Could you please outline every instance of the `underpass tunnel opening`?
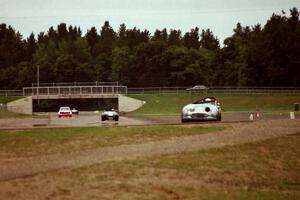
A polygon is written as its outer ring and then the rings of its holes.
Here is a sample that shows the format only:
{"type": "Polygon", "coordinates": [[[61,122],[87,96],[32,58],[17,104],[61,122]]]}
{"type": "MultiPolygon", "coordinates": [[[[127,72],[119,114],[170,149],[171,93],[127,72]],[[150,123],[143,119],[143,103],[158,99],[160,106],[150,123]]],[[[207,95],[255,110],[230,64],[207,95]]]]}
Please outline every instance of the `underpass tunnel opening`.
{"type": "Polygon", "coordinates": [[[58,112],[59,108],[63,106],[68,106],[72,109],[73,108],[75,108],[80,111],[86,111],[105,110],[109,110],[113,109],[117,110],[119,105],[118,98],[83,98],[81,99],[38,99],[40,100],[34,99],[33,102],[33,112],[58,112]]]}

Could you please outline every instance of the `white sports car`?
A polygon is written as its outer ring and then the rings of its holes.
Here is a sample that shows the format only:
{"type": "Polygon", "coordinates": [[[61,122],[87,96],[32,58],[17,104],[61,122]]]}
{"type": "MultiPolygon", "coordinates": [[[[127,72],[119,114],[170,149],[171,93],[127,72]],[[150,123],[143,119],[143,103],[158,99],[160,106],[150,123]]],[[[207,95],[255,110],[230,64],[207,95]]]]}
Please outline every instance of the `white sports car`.
{"type": "Polygon", "coordinates": [[[77,114],[78,116],[79,112],[76,108],[72,108],[71,110],[72,114],[77,114]]]}
{"type": "Polygon", "coordinates": [[[221,121],[221,109],[219,101],[218,103],[215,97],[206,97],[204,98],[199,100],[191,104],[189,104],[183,107],[182,111],[181,120],[182,122],[204,120],[212,120],[221,121]]]}
{"type": "Polygon", "coordinates": [[[104,121],[112,119],[112,120],[117,121],[119,120],[119,113],[116,111],[112,109],[112,110],[102,112],[101,117],[101,121],[104,121]]]}

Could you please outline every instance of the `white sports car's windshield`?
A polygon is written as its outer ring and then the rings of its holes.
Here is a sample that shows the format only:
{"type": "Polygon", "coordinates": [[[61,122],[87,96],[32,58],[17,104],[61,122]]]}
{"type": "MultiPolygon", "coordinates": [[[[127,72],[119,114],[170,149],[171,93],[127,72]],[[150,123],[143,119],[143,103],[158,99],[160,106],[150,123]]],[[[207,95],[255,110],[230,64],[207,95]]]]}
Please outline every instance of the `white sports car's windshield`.
{"type": "Polygon", "coordinates": [[[213,97],[205,97],[205,98],[198,100],[192,104],[201,104],[208,103],[212,103],[216,102],[216,99],[213,97]]]}

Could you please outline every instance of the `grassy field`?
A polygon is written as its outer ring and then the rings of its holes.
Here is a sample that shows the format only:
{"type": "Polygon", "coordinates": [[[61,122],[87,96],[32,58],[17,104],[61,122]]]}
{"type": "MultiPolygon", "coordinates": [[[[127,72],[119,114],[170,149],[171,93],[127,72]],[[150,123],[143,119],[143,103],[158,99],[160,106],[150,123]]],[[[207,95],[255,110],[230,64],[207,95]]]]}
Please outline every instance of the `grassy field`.
{"type": "MultiPolygon", "coordinates": [[[[126,196],[132,199],[177,199],[232,200],[277,200],[289,199],[291,200],[300,199],[300,150],[299,146],[300,142],[300,133],[295,135],[287,136],[255,143],[218,149],[188,153],[183,153],[171,155],[139,159],[134,161],[112,162],[74,170],[66,175],[72,177],[79,177],[78,184],[73,182],[74,186],[83,183],[80,187],[87,191],[91,191],[91,187],[100,189],[102,196],[114,193],[116,197],[124,197],[118,199],[126,199],[126,196]]],[[[75,189],[71,186],[65,189],[71,191],[75,189]]]]}
{"type": "Polygon", "coordinates": [[[85,200],[98,199],[147,200],[159,199],[170,200],[178,199],[197,200],[291,200],[300,199],[300,150],[299,146],[300,140],[300,133],[286,136],[253,143],[216,149],[140,158],[135,160],[127,160],[110,162],[74,169],[64,169],[13,180],[0,182],[0,193],[4,199],[81,199],[85,200]]]}
{"type": "Polygon", "coordinates": [[[12,101],[17,100],[21,98],[23,97],[13,97],[7,96],[9,97],[4,96],[0,96],[0,103],[7,103],[12,101]]]}
{"type": "Polygon", "coordinates": [[[223,112],[234,111],[256,111],[257,108],[261,111],[290,111],[294,109],[294,103],[300,103],[300,94],[206,94],[184,93],[182,94],[144,94],[130,95],[131,97],[145,101],[147,102],[143,107],[136,111],[129,114],[134,115],[179,115],[183,106],[187,104],[195,101],[206,96],[213,96],[217,98],[221,104],[223,112]]]}
{"type": "Polygon", "coordinates": [[[101,147],[135,143],[154,141],[176,137],[199,134],[222,130],[226,128],[225,126],[213,126],[209,127],[197,126],[188,126],[170,125],[158,126],[142,126],[120,127],[109,127],[87,128],[66,128],[38,129],[15,131],[0,131],[0,158],[8,158],[30,156],[34,156],[55,153],[61,153],[92,149],[101,147]]]}

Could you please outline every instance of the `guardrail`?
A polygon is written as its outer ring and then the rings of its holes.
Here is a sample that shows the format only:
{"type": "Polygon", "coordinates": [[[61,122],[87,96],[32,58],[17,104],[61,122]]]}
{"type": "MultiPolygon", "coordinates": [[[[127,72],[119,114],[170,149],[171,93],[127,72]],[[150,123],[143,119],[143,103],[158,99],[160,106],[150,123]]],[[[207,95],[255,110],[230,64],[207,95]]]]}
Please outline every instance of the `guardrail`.
{"type": "Polygon", "coordinates": [[[128,94],[135,94],[156,93],[181,93],[186,92],[187,87],[147,87],[143,88],[128,88],[128,94]]]}
{"type": "Polygon", "coordinates": [[[144,88],[128,88],[128,94],[145,94],[150,93],[148,94],[154,93],[152,94],[159,93],[230,93],[282,93],[300,93],[300,87],[212,87],[208,89],[198,90],[190,90],[190,87],[148,87],[144,88]]]}
{"type": "Polygon", "coordinates": [[[48,95],[46,96],[55,95],[87,95],[108,94],[127,94],[127,86],[55,86],[53,87],[24,87],[23,90],[23,96],[48,95]]]}
{"type": "Polygon", "coordinates": [[[218,88],[213,88],[209,90],[206,92],[211,93],[244,93],[253,94],[257,94],[262,93],[260,94],[266,93],[264,94],[275,93],[300,93],[300,88],[230,88],[226,89],[218,88]]]}
{"type": "Polygon", "coordinates": [[[23,91],[21,90],[0,90],[0,96],[23,96],[23,91]]]}
{"type": "Polygon", "coordinates": [[[107,86],[66,86],[32,87],[26,87],[21,90],[0,90],[0,96],[19,96],[42,95],[68,94],[80,94],[78,95],[90,94],[145,94],[176,93],[192,93],[196,92],[203,93],[265,93],[300,93],[300,87],[237,87],[211,87],[210,89],[204,90],[192,91],[194,90],[187,90],[187,87],[156,87],[134,88],[128,88],[125,86],[107,86]],[[39,90],[36,89],[39,88],[39,90]]]}

